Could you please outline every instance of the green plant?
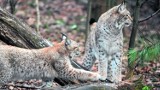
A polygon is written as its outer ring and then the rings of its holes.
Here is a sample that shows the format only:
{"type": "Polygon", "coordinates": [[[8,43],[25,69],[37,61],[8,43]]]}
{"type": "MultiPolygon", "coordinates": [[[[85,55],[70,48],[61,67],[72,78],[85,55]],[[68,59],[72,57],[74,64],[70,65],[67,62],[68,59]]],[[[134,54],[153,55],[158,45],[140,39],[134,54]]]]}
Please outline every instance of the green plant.
{"type": "Polygon", "coordinates": [[[61,25],[62,26],[66,24],[67,23],[63,21],[65,20],[59,19],[54,22],[58,25],[61,25]]]}
{"type": "Polygon", "coordinates": [[[149,90],[151,89],[147,86],[145,86],[141,89],[144,90],[149,90]]]}
{"type": "Polygon", "coordinates": [[[157,59],[160,55],[160,42],[153,44],[149,46],[147,46],[140,50],[137,50],[133,49],[129,50],[129,54],[128,52],[129,56],[128,54],[129,58],[129,61],[128,62],[129,66],[134,66],[135,63],[137,63],[141,62],[143,65],[143,62],[153,61],[154,60],[159,60],[157,59]]]}

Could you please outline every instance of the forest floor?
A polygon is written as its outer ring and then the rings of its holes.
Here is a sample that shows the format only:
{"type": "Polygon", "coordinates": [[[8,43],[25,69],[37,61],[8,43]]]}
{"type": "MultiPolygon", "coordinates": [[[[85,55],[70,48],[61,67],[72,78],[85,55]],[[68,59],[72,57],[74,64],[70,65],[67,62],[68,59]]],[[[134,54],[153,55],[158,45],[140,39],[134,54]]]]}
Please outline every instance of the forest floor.
{"type": "MultiPolygon", "coordinates": [[[[60,40],[60,33],[62,32],[68,35],[68,37],[76,41],[80,44],[80,47],[81,51],[84,51],[86,26],[87,9],[87,5],[85,4],[81,4],[76,2],[76,0],[41,0],[39,1],[40,15],[40,31],[39,31],[42,36],[47,39],[54,43],[55,42],[59,42],[60,40]]],[[[140,67],[136,68],[134,79],[130,80],[127,80],[127,82],[132,82],[141,81],[145,85],[149,85],[154,86],[152,85],[157,85],[157,87],[160,87],[160,61],[159,63],[155,62],[150,62],[144,67],[140,67]],[[143,76],[143,78],[137,79],[141,76],[143,76]]],[[[19,1],[16,7],[16,11],[15,15],[22,20],[32,27],[34,31],[36,27],[36,6],[34,2],[36,0],[19,0],[19,1]]],[[[125,56],[123,58],[123,63],[124,67],[123,71],[124,77],[127,73],[126,69],[127,65],[127,59],[128,61],[127,54],[129,38],[131,32],[127,28],[124,33],[125,34],[124,47],[125,56]]],[[[153,29],[157,29],[160,27],[158,26],[153,28],[153,24],[152,27],[147,27],[147,22],[141,24],[140,29],[144,30],[143,35],[143,36],[147,35],[144,29],[153,29]]],[[[144,46],[142,41],[140,40],[136,40],[140,42],[141,43],[136,43],[138,48],[139,49],[140,49],[144,46]]],[[[92,69],[93,71],[97,71],[97,66],[96,63],[92,69]]],[[[82,63],[81,56],[77,61],[78,63],[82,63]]],[[[156,31],[154,30],[150,30],[149,33],[151,32],[156,33],[156,31]]],[[[4,0],[0,0],[0,2],[2,1],[4,0]]],[[[156,22],[159,23],[159,21],[156,22]]]]}

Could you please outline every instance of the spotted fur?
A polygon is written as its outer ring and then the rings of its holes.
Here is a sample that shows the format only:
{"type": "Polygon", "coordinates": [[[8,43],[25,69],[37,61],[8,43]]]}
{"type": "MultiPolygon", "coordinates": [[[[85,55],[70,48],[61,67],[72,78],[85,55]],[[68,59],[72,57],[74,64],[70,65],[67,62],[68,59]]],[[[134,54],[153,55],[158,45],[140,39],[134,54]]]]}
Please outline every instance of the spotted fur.
{"type": "Polygon", "coordinates": [[[125,2],[121,4],[112,8],[106,12],[101,15],[97,23],[95,23],[94,28],[91,27],[92,30],[91,31],[87,41],[85,50],[84,61],[82,65],[87,68],[90,69],[95,61],[95,60],[99,60],[98,70],[104,81],[106,78],[112,81],[113,82],[117,82],[121,81],[121,69],[122,63],[121,59],[123,54],[122,48],[123,50],[123,35],[122,30],[125,26],[129,26],[132,22],[132,17],[131,19],[130,13],[126,8],[125,2]]]}
{"type": "Polygon", "coordinates": [[[69,55],[69,51],[75,50],[78,46],[77,47],[78,44],[77,43],[72,41],[67,44],[65,43],[69,41],[65,39],[60,43],[56,44],[55,43],[54,47],[48,47],[40,49],[25,49],[12,46],[4,45],[0,45],[0,83],[5,83],[9,81],[13,81],[21,79],[22,80],[36,79],[51,80],[55,78],[56,77],[68,79],[72,79],[87,80],[95,81],[99,80],[100,76],[98,73],[96,73],[79,69],[74,68],[71,64],[68,55],[69,55]]]}

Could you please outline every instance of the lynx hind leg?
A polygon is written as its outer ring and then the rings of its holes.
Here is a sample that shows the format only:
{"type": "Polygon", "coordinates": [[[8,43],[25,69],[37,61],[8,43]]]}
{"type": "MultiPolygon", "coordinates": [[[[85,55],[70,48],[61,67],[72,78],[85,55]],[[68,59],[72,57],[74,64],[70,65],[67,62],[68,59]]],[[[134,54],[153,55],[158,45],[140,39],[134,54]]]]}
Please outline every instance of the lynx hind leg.
{"type": "Polygon", "coordinates": [[[121,68],[122,63],[121,59],[119,55],[114,55],[111,60],[112,61],[107,62],[109,63],[108,70],[107,74],[108,73],[107,79],[111,80],[113,82],[117,83],[121,81],[122,81],[121,70],[122,66],[121,68]]]}

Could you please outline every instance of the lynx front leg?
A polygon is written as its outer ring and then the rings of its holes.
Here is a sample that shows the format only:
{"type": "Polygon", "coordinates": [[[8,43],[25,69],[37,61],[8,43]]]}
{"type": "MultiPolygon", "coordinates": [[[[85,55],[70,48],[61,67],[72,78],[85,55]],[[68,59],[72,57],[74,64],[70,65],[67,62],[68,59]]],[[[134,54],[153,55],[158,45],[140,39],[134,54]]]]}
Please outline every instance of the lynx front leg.
{"type": "Polygon", "coordinates": [[[80,80],[84,80],[87,81],[85,80],[98,81],[100,79],[100,75],[97,73],[92,72],[90,71],[86,71],[81,69],[77,69],[72,66],[69,59],[67,58],[64,60],[59,60],[54,63],[54,67],[57,72],[59,77],[62,78],[68,79],[71,80],[77,79],[80,80]]]}
{"type": "Polygon", "coordinates": [[[93,81],[97,81],[101,79],[100,76],[101,78],[100,74],[94,72],[88,71],[86,71],[81,69],[71,68],[73,69],[69,70],[70,74],[69,72],[67,77],[66,75],[66,78],[73,79],[84,80],[84,81],[88,80],[93,81]]]}
{"type": "Polygon", "coordinates": [[[108,73],[107,71],[108,75],[107,78],[112,81],[115,82],[120,82],[122,79],[121,75],[121,71],[122,65],[121,67],[122,63],[121,58],[121,54],[119,53],[117,53],[113,55],[112,56],[111,60],[107,63],[109,64],[108,69],[108,73]]]}
{"type": "Polygon", "coordinates": [[[108,59],[107,54],[104,49],[103,50],[100,46],[99,48],[99,60],[98,71],[101,76],[101,79],[104,80],[107,78],[107,73],[108,63],[108,59]]]}
{"type": "Polygon", "coordinates": [[[90,70],[92,67],[96,59],[94,55],[88,52],[86,52],[88,53],[84,55],[84,57],[82,65],[83,66],[87,69],[90,70]]]}

